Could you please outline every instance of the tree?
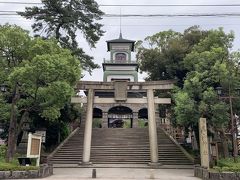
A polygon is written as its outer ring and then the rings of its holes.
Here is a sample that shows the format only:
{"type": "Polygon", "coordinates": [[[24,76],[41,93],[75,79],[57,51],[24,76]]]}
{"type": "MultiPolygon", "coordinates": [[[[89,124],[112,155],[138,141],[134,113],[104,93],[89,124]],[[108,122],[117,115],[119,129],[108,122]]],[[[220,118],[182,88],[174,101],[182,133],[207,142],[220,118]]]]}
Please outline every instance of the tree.
{"type": "Polygon", "coordinates": [[[69,50],[59,47],[56,41],[52,39],[46,40],[39,38],[31,38],[27,32],[16,26],[5,25],[0,27],[0,52],[2,59],[1,64],[6,68],[2,68],[6,74],[5,79],[1,79],[7,86],[7,90],[4,94],[6,102],[10,104],[10,115],[8,139],[7,161],[11,160],[14,154],[16,147],[16,141],[17,137],[20,132],[22,124],[28,117],[31,112],[35,112],[49,120],[56,120],[60,115],[60,110],[62,109],[73,93],[73,87],[80,76],[80,65],[78,60],[73,56],[69,50]]]}
{"type": "Polygon", "coordinates": [[[210,30],[207,37],[193,47],[192,51],[184,58],[184,65],[189,71],[185,78],[184,84],[183,88],[176,93],[175,96],[176,105],[174,109],[177,120],[179,124],[187,126],[191,125],[196,127],[200,117],[203,117],[207,118],[208,126],[213,128],[217,132],[221,132],[221,139],[223,140],[224,148],[224,155],[228,157],[226,142],[225,131],[228,126],[229,118],[230,120],[228,102],[220,101],[216,92],[216,87],[221,86],[228,90],[226,85],[238,79],[237,74],[233,74],[232,70],[236,69],[236,64],[231,61],[229,49],[232,47],[233,33],[226,34],[221,28],[217,30],[210,30]]]}
{"type": "MultiPolygon", "coordinates": [[[[227,101],[220,101],[215,90],[217,86],[222,86],[225,91],[228,89],[230,83],[232,90],[239,85],[239,52],[230,52],[234,36],[232,32],[228,33],[225,33],[222,28],[215,30],[204,31],[195,26],[189,28],[182,33],[175,32],[171,30],[160,32],[152,36],[147,37],[144,43],[140,42],[138,46],[137,58],[140,63],[140,70],[148,72],[147,80],[178,79],[173,95],[174,103],[173,110],[171,114],[172,119],[176,120],[176,124],[180,125],[186,128],[192,127],[194,130],[198,131],[198,121],[200,117],[206,117],[208,121],[208,128],[220,132],[224,141],[226,140],[225,133],[228,126],[229,118],[229,106],[227,101]],[[144,46],[146,43],[150,46],[147,48],[144,46]]],[[[235,103],[237,104],[237,99],[235,103]]]]}
{"type": "Polygon", "coordinates": [[[184,31],[184,33],[181,33],[170,30],[157,33],[151,36],[145,38],[144,42],[138,42],[137,47],[137,59],[140,65],[140,70],[148,73],[148,76],[146,80],[155,80],[174,79],[178,79],[178,85],[181,86],[183,85],[183,81],[188,71],[184,66],[183,61],[185,57],[191,50],[195,44],[196,44],[207,35],[207,32],[199,29],[197,26],[193,26],[184,31]],[[147,43],[147,47],[143,46],[147,43]]]}
{"type": "Polygon", "coordinates": [[[44,31],[46,34],[46,38],[52,37],[56,38],[63,48],[68,48],[80,59],[83,69],[90,71],[99,66],[92,61],[93,58],[85,54],[83,50],[78,47],[78,43],[76,39],[78,30],[80,30],[87,41],[91,47],[95,47],[96,43],[103,34],[104,33],[101,29],[102,25],[95,21],[100,20],[103,13],[99,8],[98,4],[93,0],[81,0],[83,1],[75,0],[42,0],[43,6],[39,7],[36,6],[32,7],[27,7],[25,12],[20,12],[18,13],[28,19],[34,19],[35,23],[31,26],[35,32],[41,33],[38,35],[43,35],[44,31]]]}

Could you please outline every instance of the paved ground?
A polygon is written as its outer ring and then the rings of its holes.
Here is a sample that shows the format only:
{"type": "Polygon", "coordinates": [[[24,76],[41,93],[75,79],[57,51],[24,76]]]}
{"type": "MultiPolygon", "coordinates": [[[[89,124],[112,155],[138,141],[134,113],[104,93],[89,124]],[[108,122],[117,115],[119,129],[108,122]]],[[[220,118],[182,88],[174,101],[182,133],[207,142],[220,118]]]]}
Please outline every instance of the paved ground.
{"type": "MultiPolygon", "coordinates": [[[[118,180],[122,179],[126,180],[127,179],[135,179],[139,180],[144,179],[150,179],[171,180],[199,180],[199,178],[193,177],[193,169],[150,169],[130,168],[96,168],[97,178],[98,179],[118,179],[118,180]]],[[[92,169],[94,168],[54,168],[54,175],[44,179],[52,180],[56,179],[57,180],[63,180],[61,179],[67,180],[88,179],[92,179],[92,169]]]]}

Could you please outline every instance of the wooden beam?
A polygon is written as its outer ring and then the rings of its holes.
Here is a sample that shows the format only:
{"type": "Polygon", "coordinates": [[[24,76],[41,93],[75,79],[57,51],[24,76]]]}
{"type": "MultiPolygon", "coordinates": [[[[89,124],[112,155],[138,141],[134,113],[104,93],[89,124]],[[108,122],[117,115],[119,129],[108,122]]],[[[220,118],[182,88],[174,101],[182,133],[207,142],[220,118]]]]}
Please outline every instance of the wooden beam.
{"type": "MultiPolygon", "coordinates": [[[[117,102],[116,102],[114,98],[104,98],[94,97],[94,104],[106,104],[119,103],[117,102]]],[[[121,103],[128,104],[147,104],[147,98],[129,98],[125,101],[121,103]]],[[[159,98],[155,97],[154,100],[156,104],[171,104],[171,98],[159,98]]],[[[87,103],[87,97],[72,97],[71,99],[71,103],[87,103]]]]}

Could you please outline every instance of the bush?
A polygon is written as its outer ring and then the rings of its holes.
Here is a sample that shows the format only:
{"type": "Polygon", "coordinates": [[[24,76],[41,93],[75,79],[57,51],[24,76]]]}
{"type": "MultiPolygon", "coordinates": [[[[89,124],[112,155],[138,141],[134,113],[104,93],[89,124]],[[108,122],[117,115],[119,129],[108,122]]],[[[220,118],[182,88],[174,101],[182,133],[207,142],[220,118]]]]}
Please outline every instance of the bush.
{"type": "Polygon", "coordinates": [[[19,170],[19,171],[23,170],[21,171],[28,170],[36,170],[39,168],[35,166],[21,166],[11,163],[0,162],[0,171],[14,171],[19,170]]]}
{"type": "Polygon", "coordinates": [[[5,159],[7,148],[5,145],[0,145],[0,171],[7,171],[24,170],[35,170],[39,168],[35,166],[21,166],[19,165],[17,157],[19,157],[19,154],[15,154],[14,158],[10,163],[6,163],[5,160],[5,159]]]}
{"type": "Polygon", "coordinates": [[[131,128],[131,120],[124,120],[123,128],[131,128]]]}
{"type": "Polygon", "coordinates": [[[138,127],[141,128],[146,128],[147,127],[146,123],[147,125],[147,123],[148,122],[143,119],[138,119],[138,127]]]}
{"type": "Polygon", "coordinates": [[[102,126],[102,119],[100,118],[94,118],[93,121],[92,127],[95,128],[101,128],[102,126]]]}
{"type": "Polygon", "coordinates": [[[237,160],[236,164],[233,159],[234,158],[231,158],[221,159],[217,161],[217,166],[212,169],[214,169],[220,172],[228,171],[229,172],[240,172],[240,157],[238,157],[237,160]]]}
{"type": "Polygon", "coordinates": [[[0,145],[0,161],[4,159],[5,159],[7,149],[6,145],[0,145]]]}

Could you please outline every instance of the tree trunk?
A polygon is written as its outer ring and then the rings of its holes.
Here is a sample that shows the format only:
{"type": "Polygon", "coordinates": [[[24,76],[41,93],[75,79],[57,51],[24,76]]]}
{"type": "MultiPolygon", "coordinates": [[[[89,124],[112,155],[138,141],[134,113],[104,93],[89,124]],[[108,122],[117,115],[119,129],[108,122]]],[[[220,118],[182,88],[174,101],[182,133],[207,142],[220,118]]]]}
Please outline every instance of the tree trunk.
{"type": "Polygon", "coordinates": [[[224,158],[228,158],[229,157],[229,153],[227,139],[224,131],[223,128],[220,132],[220,136],[222,141],[221,140],[223,150],[223,154],[224,158]]]}
{"type": "Polygon", "coordinates": [[[193,132],[192,135],[192,149],[195,150],[199,150],[198,141],[197,140],[195,131],[191,131],[193,132]]]}
{"type": "Polygon", "coordinates": [[[16,129],[17,135],[18,136],[20,134],[23,129],[23,123],[28,122],[29,122],[28,118],[29,120],[29,114],[28,110],[25,110],[21,117],[20,122],[18,122],[17,131],[16,129]]]}
{"type": "Polygon", "coordinates": [[[8,133],[8,144],[7,153],[6,162],[10,162],[12,160],[16,150],[17,134],[17,105],[16,105],[19,98],[19,94],[17,85],[15,85],[13,96],[11,107],[10,121],[8,133]]]}

